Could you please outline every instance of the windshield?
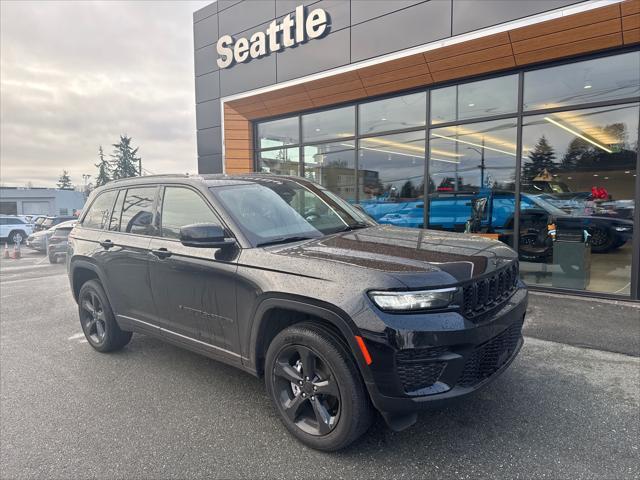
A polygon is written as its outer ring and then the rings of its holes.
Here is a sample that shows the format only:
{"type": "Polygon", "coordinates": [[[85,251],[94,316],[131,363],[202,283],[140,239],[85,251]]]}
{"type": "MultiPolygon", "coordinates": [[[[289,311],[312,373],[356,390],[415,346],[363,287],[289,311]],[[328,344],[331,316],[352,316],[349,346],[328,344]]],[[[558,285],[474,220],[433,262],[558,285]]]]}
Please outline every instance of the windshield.
{"type": "MultiPolygon", "coordinates": [[[[556,216],[567,216],[567,212],[555,206],[547,201],[543,199],[538,196],[529,195],[525,197],[532,202],[549,213],[556,216]]],[[[523,202],[523,208],[525,203],[523,202]]]]}
{"type": "Polygon", "coordinates": [[[43,226],[48,227],[52,226],[54,221],[54,219],[52,218],[46,218],[42,223],[43,226]]]}
{"type": "Polygon", "coordinates": [[[310,238],[318,238],[329,234],[352,229],[368,227],[375,224],[372,220],[344,201],[321,187],[312,184],[304,185],[288,179],[256,179],[251,183],[210,188],[213,193],[237,223],[253,246],[258,246],[310,238]]]}

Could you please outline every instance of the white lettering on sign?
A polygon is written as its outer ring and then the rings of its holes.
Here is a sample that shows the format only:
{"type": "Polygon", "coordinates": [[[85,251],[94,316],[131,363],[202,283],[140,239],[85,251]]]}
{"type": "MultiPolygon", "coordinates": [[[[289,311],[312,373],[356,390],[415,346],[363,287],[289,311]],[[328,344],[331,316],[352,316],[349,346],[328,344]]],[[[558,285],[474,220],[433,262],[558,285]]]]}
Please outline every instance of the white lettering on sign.
{"type": "Polygon", "coordinates": [[[293,14],[288,14],[283,18],[281,23],[275,20],[271,22],[265,32],[256,32],[248,39],[244,37],[235,40],[229,35],[221,36],[217,42],[217,52],[219,56],[217,63],[220,69],[225,69],[234,63],[242,63],[250,59],[254,59],[288,48],[293,47],[308,40],[319,38],[325,33],[328,26],[328,16],[324,9],[315,9],[305,16],[305,6],[298,6],[293,14]]]}

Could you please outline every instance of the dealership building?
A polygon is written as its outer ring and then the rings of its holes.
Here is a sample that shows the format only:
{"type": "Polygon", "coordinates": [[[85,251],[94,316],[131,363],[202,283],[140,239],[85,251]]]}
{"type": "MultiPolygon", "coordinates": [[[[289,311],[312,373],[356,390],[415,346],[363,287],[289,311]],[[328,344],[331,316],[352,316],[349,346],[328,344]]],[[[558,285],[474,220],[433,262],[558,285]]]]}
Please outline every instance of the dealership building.
{"type": "MultiPolygon", "coordinates": [[[[300,176],[316,181],[384,224],[472,233],[502,240],[519,251],[521,277],[533,288],[580,294],[640,300],[640,244],[638,203],[640,192],[638,140],[640,111],[640,0],[218,0],[193,13],[198,161],[198,172],[240,174],[257,171],[300,176]]],[[[429,236],[416,231],[425,248],[432,248],[429,236]]]]}

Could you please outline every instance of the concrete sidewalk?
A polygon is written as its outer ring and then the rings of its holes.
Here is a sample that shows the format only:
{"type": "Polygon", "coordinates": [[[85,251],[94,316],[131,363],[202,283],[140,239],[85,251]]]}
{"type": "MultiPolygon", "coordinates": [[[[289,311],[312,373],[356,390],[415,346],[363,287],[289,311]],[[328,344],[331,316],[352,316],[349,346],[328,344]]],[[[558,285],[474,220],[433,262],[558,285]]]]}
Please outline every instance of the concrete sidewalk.
{"type": "Polygon", "coordinates": [[[581,347],[590,348],[640,357],[640,303],[625,302],[614,300],[597,299],[539,292],[530,292],[530,299],[524,331],[525,336],[581,347]]]}

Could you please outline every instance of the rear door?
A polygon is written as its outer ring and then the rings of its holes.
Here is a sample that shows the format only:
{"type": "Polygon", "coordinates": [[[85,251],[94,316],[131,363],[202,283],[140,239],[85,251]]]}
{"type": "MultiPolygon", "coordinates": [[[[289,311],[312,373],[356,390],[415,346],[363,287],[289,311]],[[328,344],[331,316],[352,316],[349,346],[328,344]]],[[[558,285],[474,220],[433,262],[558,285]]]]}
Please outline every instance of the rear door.
{"type": "Polygon", "coordinates": [[[199,223],[223,224],[204,195],[195,189],[187,186],[166,186],[161,193],[159,224],[161,238],[152,238],[150,246],[151,251],[150,276],[154,299],[157,304],[161,326],[169,330],[166,334],[179,341],[181,336],[192,338],[212,347],[212,353],[224,355],[239,351],[235,319],[236,313],[236,255],[213,248],[199,248],[184,246],[179,240],[179,231],[182,226],[199,223]]]}
{"type": "Polygon", "coordinates": [[[151,236],[157,233],[152,221],[158,186],[141,186],[123,189],[119,191],[112,214],[100,236],[101,253],[97,256],[100,260],[100,265],[105,275],[114,312],[120,317],[125,317],[125,321],[138,321],[137,326],[144,329],[146,324],[155,322],[156,311],[151,292],[148,267],[151,236]]]}

